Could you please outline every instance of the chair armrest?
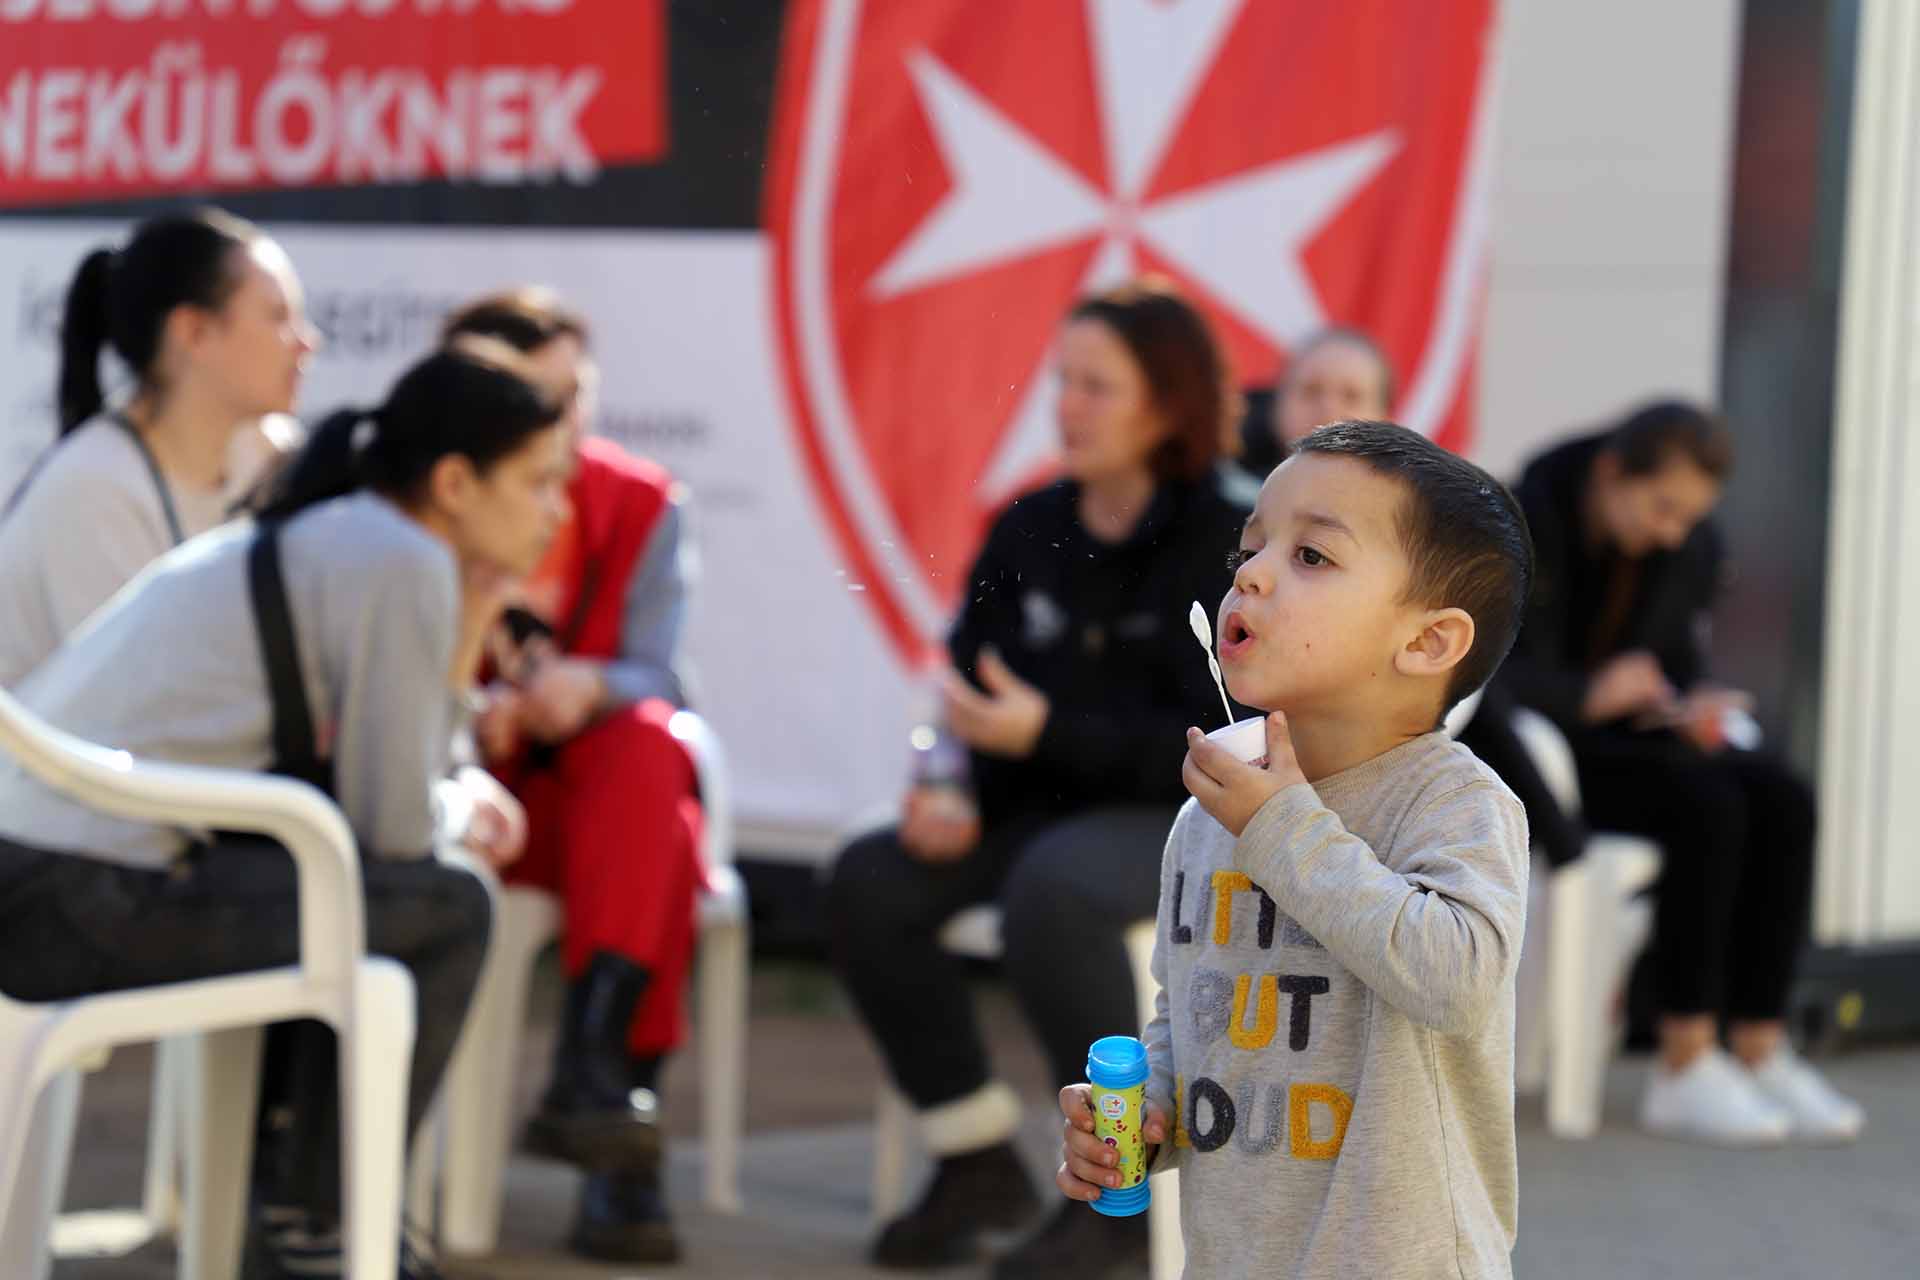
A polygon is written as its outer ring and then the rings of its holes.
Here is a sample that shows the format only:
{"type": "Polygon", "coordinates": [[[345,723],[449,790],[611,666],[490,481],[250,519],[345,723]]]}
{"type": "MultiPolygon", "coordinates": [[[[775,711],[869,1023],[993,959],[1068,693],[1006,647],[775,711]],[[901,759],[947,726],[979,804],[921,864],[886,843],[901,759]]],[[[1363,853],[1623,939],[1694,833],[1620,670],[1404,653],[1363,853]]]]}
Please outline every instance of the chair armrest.
{"type": "Polygon", "coordinates": [[[240,771],[136,760],[129,752],[100,747],[50,725],[0,690],[0,748],[40,782],[93,809],[122,818],[174,826],[255,833],[275,838],[294,857],[298,889],[301,967],[316,981],[348,982],[365,951],[361,880],[354,837],[337,807],[322,792],[301,781],[240,771]]]}
{"type": "Polygon", "coordinates": [[[732,865],[735,855],[730,776],[725,751],[718,736],[704,718],[691,711],[681,710],[670,716],[668,731],[687,748],[695,766],[704,820],[703,861],[710,867],[732,865]]]}
{"type": "Polygon", "coordinates": [[[1579,816],[1581,808],[1577,766],[1571,749],[1563,733],[1544,715],[1527,707],[1516,707],[1512,714],[1512,728],[1556,802],[1569,817],[1579,816]]]}

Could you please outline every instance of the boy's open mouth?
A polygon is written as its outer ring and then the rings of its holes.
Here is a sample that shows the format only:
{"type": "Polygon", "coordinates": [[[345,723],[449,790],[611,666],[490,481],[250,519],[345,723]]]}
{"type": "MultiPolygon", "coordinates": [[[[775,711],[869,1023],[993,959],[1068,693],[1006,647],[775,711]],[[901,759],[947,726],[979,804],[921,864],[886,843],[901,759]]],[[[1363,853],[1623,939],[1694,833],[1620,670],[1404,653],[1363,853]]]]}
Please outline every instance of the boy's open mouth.
{"type": "Polygon", "coordinates": [[[1224,661],[1243,653],[1255,640],[1254,634],[1238,611],[1228,613],[1222,623],[1220,633],[1219,656],[1224,661]]]}

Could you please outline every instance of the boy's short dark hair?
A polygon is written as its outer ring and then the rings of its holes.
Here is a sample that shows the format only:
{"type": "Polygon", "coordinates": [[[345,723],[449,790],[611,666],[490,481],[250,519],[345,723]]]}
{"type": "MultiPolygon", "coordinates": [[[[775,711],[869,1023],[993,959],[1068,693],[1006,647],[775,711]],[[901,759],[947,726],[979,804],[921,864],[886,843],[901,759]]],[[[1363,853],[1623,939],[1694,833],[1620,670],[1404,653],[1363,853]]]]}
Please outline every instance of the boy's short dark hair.
{"type": "Polygon", "coordinates": [[[1620,459],[1623,471],[1629,476],[1647,476],[1663,470],[1674,458],[1684,458],[1716,481],[1724,482],[1734,467],[1733,437],[1722,419],[1711,411],[1685,401],[1669,400],[1646,404],[1628,415],[1608,434],[1607,447],[1620,459]]]}
{"type": "Polygon", "coordinates": [[[1429,607],[1462,609],[1474,619],[1476,637],[1448,683],[1440,716],[1489,680],[1510,649],[1519,630],[1533,575],[1533,546],[1522,509],[1507,488],[1482,469],[1415,432],[1390,422],[1345,421],[1318,428],[1300,442],[1296,452],[1350,457],[1402,483],[1407,495],[1395,521],[1410,567],[1403,599],[1429,607]]]}

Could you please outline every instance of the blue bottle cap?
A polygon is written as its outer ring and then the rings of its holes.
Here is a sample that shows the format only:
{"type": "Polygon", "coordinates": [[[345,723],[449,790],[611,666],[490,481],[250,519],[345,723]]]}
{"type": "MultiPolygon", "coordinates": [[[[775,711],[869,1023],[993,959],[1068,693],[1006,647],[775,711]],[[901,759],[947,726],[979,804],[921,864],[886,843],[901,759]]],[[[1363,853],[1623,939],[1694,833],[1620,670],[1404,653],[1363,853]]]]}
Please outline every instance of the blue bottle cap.
{"type": "Polygon", "coordinates": [[[1088,1207],[1106,1216],[1115,1217],[1134,1216],[1146,1210],[1151,1203],[1151,1192],[1149,1182],[1143,1181],[1137,1185],[1121,1189],[1102,1188],[1100,1197],[1088,1203],[1088,1207]]]}
{"type": "Polygon", "coordinates": [[[1089,1082],[1111,1088],[1127,1088],[1145,1081],[1149,1074],[1147,1055],[1143,1042],[1133,1036],[1109,1036],[1096,1041],[1090,1046],[1086,1070],[1089,1082]]]}

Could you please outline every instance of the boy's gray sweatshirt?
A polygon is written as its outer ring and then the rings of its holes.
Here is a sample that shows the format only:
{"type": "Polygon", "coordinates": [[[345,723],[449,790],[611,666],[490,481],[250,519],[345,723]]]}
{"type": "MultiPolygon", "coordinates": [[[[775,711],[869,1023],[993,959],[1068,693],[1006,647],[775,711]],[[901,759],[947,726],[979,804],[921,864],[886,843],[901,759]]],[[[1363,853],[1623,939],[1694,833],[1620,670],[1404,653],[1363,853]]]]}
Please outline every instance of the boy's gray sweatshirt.
{"type": "Polygon", "coordinates": [[[1165,851],[1153,970],[1163,989],[1145,1037],[1153,1070],[1148,1092],[1179,1121],[1154,1170],[1178,1167],[1188,1277],[1367,1277],[1371,1280],[1508,1277],[1516,1226],[1517,1186],[1513,1108],[1514,975],[1524,927],[1529,844],[1523,808],[1508,789],[1465,748],[1434,732],[1314,785],[1298,784],[1271,798],[1237,840],[1194,802],[1180,811],[1165,851]]]}

